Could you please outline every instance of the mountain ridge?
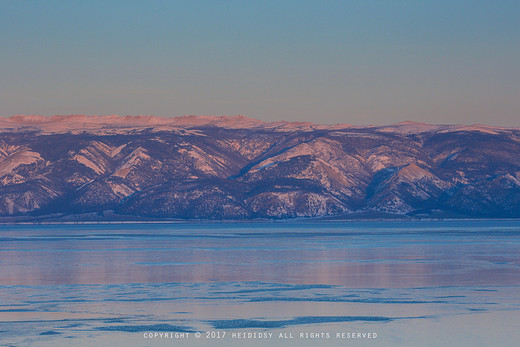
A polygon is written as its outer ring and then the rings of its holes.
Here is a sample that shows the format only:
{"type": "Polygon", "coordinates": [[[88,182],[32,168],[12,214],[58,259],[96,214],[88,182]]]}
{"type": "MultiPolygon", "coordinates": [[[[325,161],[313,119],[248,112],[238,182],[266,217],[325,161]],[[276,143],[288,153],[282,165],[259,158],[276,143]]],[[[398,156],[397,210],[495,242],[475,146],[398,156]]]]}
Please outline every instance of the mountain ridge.
{"type": "Polygon", "coordinates": [[[330,217],[362,215],[392,215],[406,218],[454,216],[476,218],[520,218],[520,129],[479,125],[433,125],[408,121],[386,126],[323,125],[306,122],[265,122],[241,116],[188,116],[173,118],[145,116],[72,116],[16,116],[0,119],[0,217],[6,220],[66,220],[76,215],[79,220],[142,219],[235,219],[242,220],[263,218],[330,217]]]}
{"type": "Polygon", "coordinates": [[[354,128],[363,129],[367,128],[378,129],[382,131],[397,131],[420,132],[435,130],[440,131],[448,131],[469,130],[484,131],[519,130],[520,127],[510,127],[475,124],[468,125],[460,124],[432,124],[407,120],[398,123],[387,125],[353,125],[345,123],[331,124],[324,124],[300,121],[264,121],[240,115],[230,116],[205,115],[201,116],[189,115],[173,117],[167,117],[144,115],[128,116],[110,115],[84,115],[80,114],[45,116],[39,115],[24,115],[20,114],[7,117],[0,117],[0,129],[19,129],[32,126],[36,129],[43,129],[59,124],[63,126],[84,125],[91,125],[90,129],[96,127],[100,128],[109,126],[116,127],[127,127],[168,125],[174,127],[187,127],[210,126],[237,128],[281,128],[285,127],[289,131],[297,129],[339,129],[354,128]]]}

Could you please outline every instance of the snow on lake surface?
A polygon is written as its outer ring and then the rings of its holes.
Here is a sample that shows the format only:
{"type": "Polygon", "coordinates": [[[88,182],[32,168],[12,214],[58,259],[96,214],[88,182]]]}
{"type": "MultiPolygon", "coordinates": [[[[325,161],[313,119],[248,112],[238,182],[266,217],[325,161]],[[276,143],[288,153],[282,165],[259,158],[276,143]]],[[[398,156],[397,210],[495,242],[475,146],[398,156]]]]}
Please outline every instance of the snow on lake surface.
{"type": "Polygon", "coordinates": [[[0,345],[13,346],[161,346],[166,345],[189,346],[340,346],[349,345],[372,346],[513,346],[520,340],[517,324],[520,320],[520,221],[358,222],[299,222],[231,223],[33,225],[0,225],[0,345]]]}

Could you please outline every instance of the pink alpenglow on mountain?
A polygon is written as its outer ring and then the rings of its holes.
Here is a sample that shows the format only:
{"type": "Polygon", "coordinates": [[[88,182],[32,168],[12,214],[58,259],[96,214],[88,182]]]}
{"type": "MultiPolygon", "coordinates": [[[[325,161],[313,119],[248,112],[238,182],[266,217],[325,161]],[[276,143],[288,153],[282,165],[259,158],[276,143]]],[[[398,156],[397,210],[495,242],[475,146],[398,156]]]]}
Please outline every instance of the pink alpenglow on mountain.
{"type": "Polygon", "coordinates": [[[348,124],[326,125],[304,122],[266,122],[241,116],[187,116],[172,118],[148,116],[93,116],[77,115],[44,117],[18,115],[0,120],[0,219],[14,221],[55,220],[236,219],[308,217],[323,218],[520,217],[520,129],[477,125],[436,125],[408,122],[385,126],[353,126],[348,124]]]}

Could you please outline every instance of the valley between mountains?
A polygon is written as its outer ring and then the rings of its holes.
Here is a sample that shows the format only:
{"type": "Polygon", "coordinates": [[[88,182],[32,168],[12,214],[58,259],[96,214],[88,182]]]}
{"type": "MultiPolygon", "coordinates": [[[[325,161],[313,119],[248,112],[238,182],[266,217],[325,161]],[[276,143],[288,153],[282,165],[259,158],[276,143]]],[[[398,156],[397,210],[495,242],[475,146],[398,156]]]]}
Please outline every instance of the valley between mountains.
{"type": "Polygon", "coordinates": [[[276,219],[302,217],[339,218],[520,218],[520,129],[485,126],[435,125],[407,122],[386,126],[323,125],[303,122],[265,122],[244,117],[189,116],[173,118],[142,116],[17,116],[0,119],[0,217],[2,221],[143,220],[201,219],[220,220],[276,219]]]}

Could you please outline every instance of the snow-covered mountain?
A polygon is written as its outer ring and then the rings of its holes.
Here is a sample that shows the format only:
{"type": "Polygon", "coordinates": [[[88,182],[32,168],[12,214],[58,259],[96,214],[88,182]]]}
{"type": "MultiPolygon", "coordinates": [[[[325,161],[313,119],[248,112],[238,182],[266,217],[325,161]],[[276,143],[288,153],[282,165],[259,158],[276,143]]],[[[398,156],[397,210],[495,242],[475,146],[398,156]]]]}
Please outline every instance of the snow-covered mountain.
{"type": "Polygon", "coordinates": [[[305,122],[264,122],[246,117],[190,116],[171,118],[144,116],[72,116],[16,116],[0,119],[0,214],[4,220],[83,219],[177,218],[188,219],[230,219],[351,216],[377,217],[394,215],[428,217],[520,217],[520,129],[475,125],[435,125],[407,122],[386,126],[323,125],[305,122]]]}

